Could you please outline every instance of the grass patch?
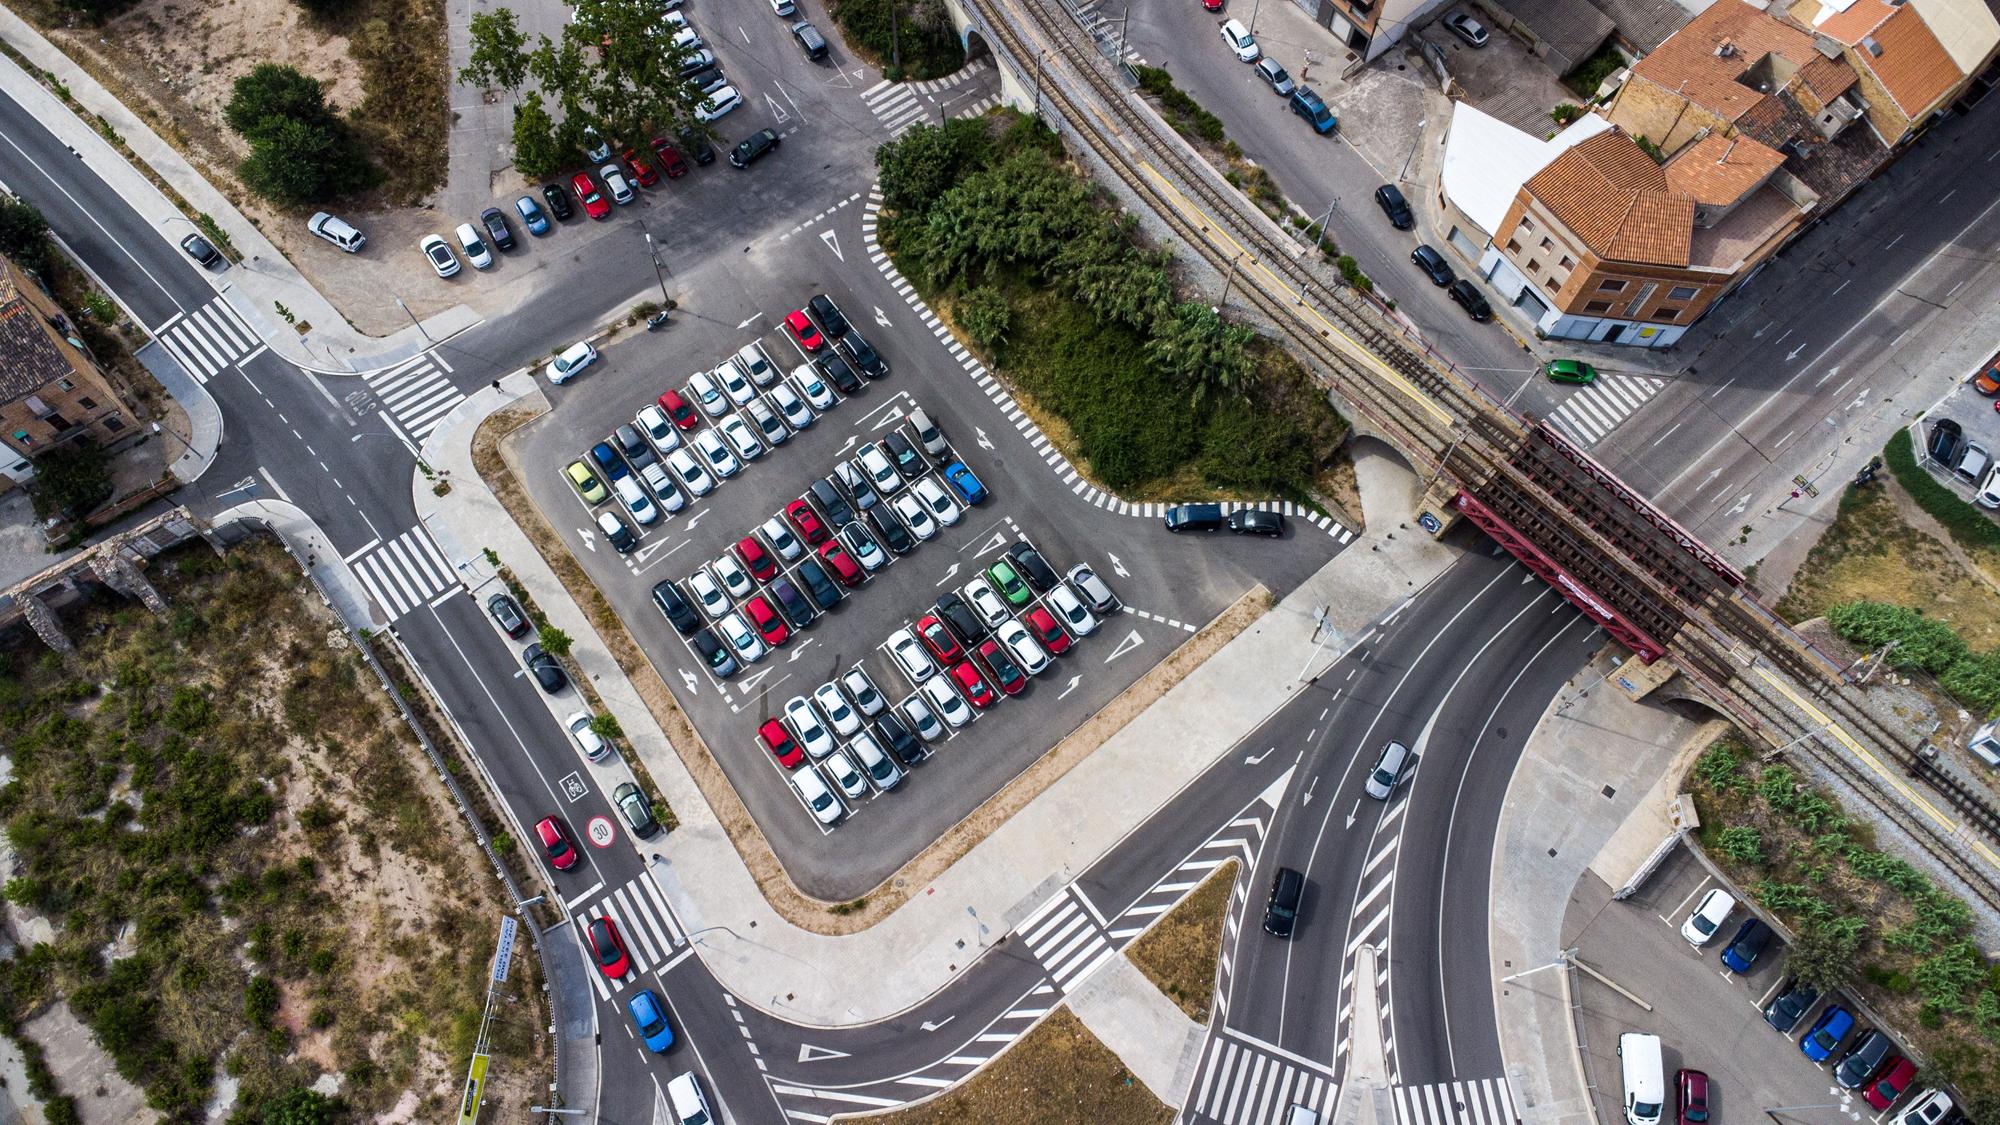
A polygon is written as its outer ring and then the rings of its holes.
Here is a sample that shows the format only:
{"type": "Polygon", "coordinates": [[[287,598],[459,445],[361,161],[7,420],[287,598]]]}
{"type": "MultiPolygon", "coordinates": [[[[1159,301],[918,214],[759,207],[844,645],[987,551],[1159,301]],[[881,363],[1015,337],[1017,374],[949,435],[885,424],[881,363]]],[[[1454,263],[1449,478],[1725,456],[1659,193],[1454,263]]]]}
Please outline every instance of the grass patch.
{"type": "Polygon", "coordinates": [[[1894,434],[1884,448],[1884,458],[1894,477],[1921,509],[1938,521],[1955,540],[1969,549],[1987,551],[2000,550],[2000,525],[1935,477],[1917,462],[1912,437],[1906,427],[1894,434]]]}
{"type": "Polygon", "coordinates": [[[1584,99],[1592,99],[1603,82],[1619,69],[1628,65],[1624,57],[1611,42],[1607,41],[1596,53],[1573,69],[1562,80],[1564,85],[1584,99]]]}
{"type": "Polygon", "coordinates": [[[1196,1022],[1206,1024],[1209,1017],[1225,918],[1239,866],[1233,859],[1212,872],[1193,892],[1163,917],[1125,953],[1142,973],[1196,1022]]]}
{"type": "Polygon", "coordinates": [[[1168,123],[1186,138],[1220,144],[1225,138],[1224,126],[1220,119],[1204,108],[1174,83],[1168,71],[1162,68],[1142,65],[1134,67],[1141,91],[1157,100],[1168,123]]]}
{"type": "Polygon", "coordinates": [[[984,1125],[1155,1125],[1173,1120],[1173,1111],[1158,1100],[1067,1008],[1059,1008],[969,1081],[942,1096],[916,1106],[869,1118],[880,1125],[959,1125],[974,1121],[984,1125]]]}
{"type": "Polygon", "coordinates": [[[828,10],[852,48],[866,57],[892,81],[933,79],[953,73],[965,64],[965,56],[943,0],[831,0],[828,10]]]}
{"type": "Polygon", "coordinates": [[[363,0],[333,29],[349,36],[349,53],[362,70],[363,98],[352,110],[352,121],[385,177],[384,188],[396,206],[417,203],[441,186],[447,178],[450,68],[448,64],[443,5],[436,0],[363,0]]]}

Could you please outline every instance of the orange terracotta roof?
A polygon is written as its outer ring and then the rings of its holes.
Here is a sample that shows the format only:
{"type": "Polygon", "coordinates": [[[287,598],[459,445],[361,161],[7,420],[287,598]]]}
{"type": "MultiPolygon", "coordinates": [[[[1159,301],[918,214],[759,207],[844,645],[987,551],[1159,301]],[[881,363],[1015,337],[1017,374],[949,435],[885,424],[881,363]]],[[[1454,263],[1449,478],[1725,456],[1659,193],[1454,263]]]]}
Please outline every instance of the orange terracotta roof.
{"type": "Polygon", "coordinates": [[[1621,130],[1614,129],[1587,139],[1567,151],[1527,181],[1523,189],[1540,201],[1594,252],[1604,259],[1664,265],[1687,265],[1693,222],[1694,198],[1671,190],[1665,172],[1621,130]]]}
{"type": "Polygon", "coordinates": [[[1634,73],[1668,90],[1673,90],[1731,123],[1768,95],[1736,81],[1739,76],[1771,53],[1802,69],[1820,56],[1814,46],[1812,36],[1738,0],[1718,0],[1634,66],[1634,73]]]}
{"type": "Polygon", "coordinates": [[[1801,68],[1798,79],[1824,104],[1858,83],[1858,76],[1844,58],[1829,58],[1821,54],[1801,68]]]}
{"type": "MultiPolygon", "coordinates": [[[[1864,42],[1854,48],[1857,57],[1873,71],[1906,117],[1914,118],[1928,111],[1964,77],[1919,12],[1910,5],[1889,9],[1888,15],[1867,34],[1882,52],[1877,56],[1864,42]]],[[[1871,5],[1885,7],[1877,0],[1858,0],[1853,10],[1871,5]]]]}
{"type": "Polygon", "coordinates": [[[1698,203],[1713,206],[1732,205],[1764,181],[1785,159],[1783,154],[1749,137],[1729,137],[1715,133],[1684,149],[1664,168],[1667,183],[1673,191],[1689,195],[1698,203]]]}
{"type": "Polygon", "coordinates": [[[1832,15],[1816,24],[1816,30],[1849,46],[1857,44],[1861,38],[1871,34],[1898,9],[1880,0],[1855,0],[1846,10],[1832,15]]]}

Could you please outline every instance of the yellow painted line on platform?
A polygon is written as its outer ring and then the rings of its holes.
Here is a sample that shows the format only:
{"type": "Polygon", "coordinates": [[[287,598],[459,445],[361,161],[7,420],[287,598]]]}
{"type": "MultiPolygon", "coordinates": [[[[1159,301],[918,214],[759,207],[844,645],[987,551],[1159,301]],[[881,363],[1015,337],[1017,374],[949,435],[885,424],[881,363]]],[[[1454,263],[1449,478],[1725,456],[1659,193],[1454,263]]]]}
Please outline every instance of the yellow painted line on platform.
{"type": "Polygon", "coordinates": [[[1223,229],[1220,223],[1198,207],[1166,179],[1162,173],[1147,162],[1140,160],[1139,165],[1184,216],[1201,226],[1210,237],[1226,246],[1236,261],[1246,263],[1245,270],[1254,269],[1272,283],[1267,290],[1293,295],[1293,310],[1317,323],[1318,330],[1342,343],[1351,357],[1372,369],[1447,427],[1455,425],[1456,419],[1420,389],[1385,364],[1373,353],[1303,300],[1298,290],[1274,273],[1223,229]]]}
{"type": "MultiPolygon", "coordinates": [[[[1888,784],[1948,834],[1958,837],[1960,826],[1944,814],[1907,784],[1895,771],[1890,769],[1821,710],[1793,690],[1767,669],[1758,666],[1757,673],[1865,764],[1881,779],[1888,784]]],[[[2000,855],[1969,833],[1963,839],[1990,864],[2000,868],[2000,855]]]]}

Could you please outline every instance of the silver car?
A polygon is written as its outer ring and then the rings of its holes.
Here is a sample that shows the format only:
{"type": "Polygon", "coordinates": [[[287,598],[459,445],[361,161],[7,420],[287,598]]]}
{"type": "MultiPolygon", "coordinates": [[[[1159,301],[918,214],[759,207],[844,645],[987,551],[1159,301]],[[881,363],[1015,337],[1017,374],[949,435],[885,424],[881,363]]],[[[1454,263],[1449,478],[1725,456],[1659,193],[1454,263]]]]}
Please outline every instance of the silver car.
{"type": "Polygon", "coordinates": [[[811,426],[815,420],[814,414],[797,392],[787,383],[778,383],[766,392],[768,398],[792,429],[801,431],[811,426]]]}
{"type": "Polygon", "coordinates": [[[745,663],[753,663],[761,661],[767,652],[761,640],[738,613],[731,611],[717,621],[717,630],[726,642],[745,663]]]}
{"type": "Polygon", "coordinates": [[[688,579],[687,584],[702,612],[711,620],[718,620],[730,611],[731,603],[719,584],[705,569],[697,569],[688,579]]]}
{"type": "Polygon", "coordinates": [[[744,460],[754,460],[764,453],[764,447],[741,417],[731,416],[720,424],[720,430],[735,450],[744,460]]]}
{"type": "Polygon", "coordinates": [[[1365,790],[1370,797],[1386,801],[1395,789],[1407,775],[1413,763],[1413,758],[1408,748],[1399,742],[1390,741],[1383,749],[1377,762],[1365,781],[1365,790]]]}
{"type": "Polygon", "coordinates": [[[667,456],[667,462],[694,496],[706,495],[715,486],[715,478],[706,471],[686,447],[671,451],[667,456]]]}
{"type": "Polygon", "coordinates": [[[1086,564],[1077,564],[1068,571],[1067,578],[1092,611],[1101,616],[1119,607],[1119,602],[1103,579],[1086,564]]]}
{"type": "Polygon", "coordinates": [[[881,747],[871,732],[863,731],[854,736],[848,749],[877,788],[884,791],[894,788],[903,779],[903,771],[881,747]]]}
{"type": "Polygon", "coordinates": [[[695,436],[692,444],[705,459],[716,476],[726,479],[739,472],[740,464],[735,456],[725,445],[721,437],[713,430],[703,430],[695,436]]]}
{"type": "Polygon", "coordinates": [[[774,447],[783,443],[789,438],[790,434],[785,425],[771,409],[760,399],[755,399],[744,406],[744,412],[749,415],[766,444],[774,447]]]}
{"type": "Polygon", "coordinates": [[[857,667],[842,675],[840,682],[863,715],[872,717],[880,713],[887,704],[865,671],[857,667]]]}
{"type": "Polygon", "coordinates": [[[821,765],[838,787],[851,799],[859,799],[868,795],[869,789],[865,776],[844,750],[834,750],[821,765]]]}

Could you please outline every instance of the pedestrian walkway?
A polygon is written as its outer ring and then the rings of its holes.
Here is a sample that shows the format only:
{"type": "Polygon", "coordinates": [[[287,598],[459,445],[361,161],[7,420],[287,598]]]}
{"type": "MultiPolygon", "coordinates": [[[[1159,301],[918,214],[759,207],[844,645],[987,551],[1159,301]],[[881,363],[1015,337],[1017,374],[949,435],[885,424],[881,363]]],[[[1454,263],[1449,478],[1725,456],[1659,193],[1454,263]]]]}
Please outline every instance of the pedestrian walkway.
{"type": "Polygon", "coordinates": [[[620,886],[599,894],[600,887],[584,893],[585,902],[570,902],[572,924],[577,928],[579,940],[588,948],[587,926],[598,917],[611,918],[632,962],[632,972],[616,981],[607,980],[601,972],[591,974],[600,998],[607,999],[614,993],[622,991],[628,982],[667,963],[686,939],[667,906],[663,894],[649,874],[641,873],[620,886]]]}
{"type": "Polygon", "coordinates": [[[219,296],[193,310],[176,315],[151,331],[188,373],[204,384],[224,369],[244,362],[265,350],[265,346],[223,297],[219,296]]]}
{"type": "Polygon", "coordinates": [[[451,371],[449,364],[433,352],[427,352],[400,364],[365,376],[365,381],[376,400],[377,408],[390,428],[412,444],[420,446],[431,431],[465,396],[448,378],[451,371]]]}
{"type": "Polygon", "coordinates": [[[1283,1121],[1288,1108],[1297,1104],[1317,1111],[1322,1122],[1332,1121],[1338,1088],[1330,1068],[1226,1027],[1221,1035],[1212,1038],[1195,1087],[1197,1093],[1187,1106],[1184,1121],[1225,1125],[1273,1125],[1283,1121]]]}
{"type": "Polygon", "coordinates": [[[1634,413],[1665,386],[1665,379],[1643,375],[1600,374],[1591,384],[1579,388],[1549,415],[1549,420],[1573,440],[1586,447],[1596,444],[1634,413]]]}
{"type": "MultiPolygon", "coordinates": [[[[1107,54],[1116,50],[1121,38],[1120,17],[1106,15],[1099,0],[1087,0],[1073,8],[1079,23],[1093,39],[1108,46],[1107,54]]],[[[1123,51],[1124,60],[1131,65],[1144,66],[1150,64],[1128,44],[1123,51]]]]}
{"type": "Polygon", "coordinates": [[[1115,954],[1098,911],[1075,885],[1071,884],[1023,921],[1015,931],[1050,975],[1053,982],[1067,994],[1105,960],[1115,954]]]}
{"type": "Polygon", "coordinates": [[[1396,1125],[1511,1125],[1519,1120],[1504,1079],[1492,1077],[1418,1086],[1397,1086],[1393,1088],[1396,1125]]]}
{"type": "Polygon", "coordinates": [[[930,123],[937,117],[971,118],[981,115],[998,103],[1000,99],[990,60],[981,58],[945,78],[915,82],[893,82],[886,79],[862,92],[862,98],[878,121],[895,137],[918,123],[930,123]],[[939,98],[935,95],[976,82],[990,82],[996,86],[992,93],[958,105],[958,99],[939,98]]]}
{"type": "Polygon", "coordinates": [[[462,589],[443,553],[421,527],[414,527],[387,541],[373,540],[344,557],[391,624],[423,604],[437,605],[462,589]]]}

